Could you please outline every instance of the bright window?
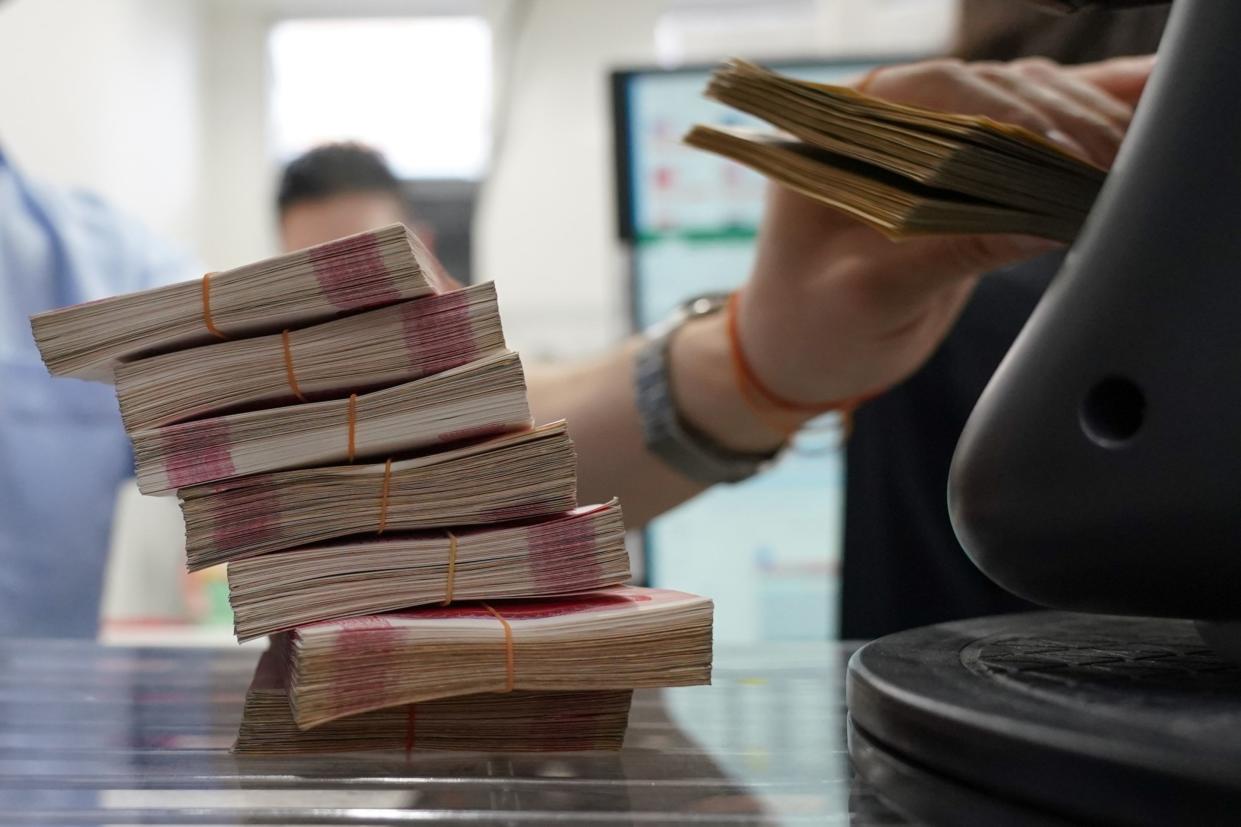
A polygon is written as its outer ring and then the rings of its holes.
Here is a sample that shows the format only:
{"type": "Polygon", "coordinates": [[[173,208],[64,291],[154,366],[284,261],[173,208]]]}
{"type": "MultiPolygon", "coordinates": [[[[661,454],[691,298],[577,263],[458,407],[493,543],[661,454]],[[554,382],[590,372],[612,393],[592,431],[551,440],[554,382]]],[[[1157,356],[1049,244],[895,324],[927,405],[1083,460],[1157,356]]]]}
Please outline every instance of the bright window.
{"type": "Polygon", "coordinates": [[[302,19],[283,21],[274,27],[269,42],[272,76],[271,113],[275,152],[281,163],[322,142],[357,140],[383,152],[396,173],[403,178],[479,178],[485,169],[490,136],[491,56],[489,27],[481,17],[423,17],[387,19],[302,19]]]}

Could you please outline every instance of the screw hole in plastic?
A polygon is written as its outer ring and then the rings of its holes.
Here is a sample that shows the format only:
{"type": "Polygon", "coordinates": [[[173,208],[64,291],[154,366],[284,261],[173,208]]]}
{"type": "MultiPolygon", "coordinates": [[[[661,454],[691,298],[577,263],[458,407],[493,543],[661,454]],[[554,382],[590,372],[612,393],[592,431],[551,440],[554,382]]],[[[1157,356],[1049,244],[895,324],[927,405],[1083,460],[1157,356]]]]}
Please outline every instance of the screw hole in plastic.
{"type": "Polygon", "coordinates": [[[1082,403],[1080,416],[1081,426],[1087,437],[1100,446],[1113,449],[1125,447],[1136,435],[1143,425],[1146,406],[1145,396],[1136,383],[1124,377],[1110,376],[1096,383],[1087,393],[1082,403]]]}

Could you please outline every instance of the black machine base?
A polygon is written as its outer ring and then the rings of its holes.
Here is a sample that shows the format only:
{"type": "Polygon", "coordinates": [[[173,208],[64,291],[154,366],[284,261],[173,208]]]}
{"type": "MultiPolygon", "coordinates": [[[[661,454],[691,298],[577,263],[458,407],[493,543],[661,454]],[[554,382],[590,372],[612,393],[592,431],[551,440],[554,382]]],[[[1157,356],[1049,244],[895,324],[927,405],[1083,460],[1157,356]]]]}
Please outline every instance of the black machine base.
{"type": "Polygon", "coordinates": [[[850,752],[859,773],[893,803],[918,819],[940,824],[1241,824],[1241,667],[1205,647],[1190,621],[1035,612],[963,621],[903,632],[872,642],[856,652],[849,665],[850,752]]]}

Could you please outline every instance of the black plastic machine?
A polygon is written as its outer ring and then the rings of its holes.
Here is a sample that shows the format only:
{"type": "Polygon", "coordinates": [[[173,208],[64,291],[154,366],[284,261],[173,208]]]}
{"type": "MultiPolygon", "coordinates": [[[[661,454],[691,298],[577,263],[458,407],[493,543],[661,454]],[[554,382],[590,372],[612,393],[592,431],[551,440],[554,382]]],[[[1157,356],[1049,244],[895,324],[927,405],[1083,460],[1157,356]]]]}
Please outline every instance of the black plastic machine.
{"type": "MultiPolygon", "coordinates": [[[[1052,285],[978,403],[956,450],[948,503],[956,532],[970,558],[991,578],[1018,595],[1060,611],[962,621],[893,635],[862,648],[849,665],[850,749],[859,772],[899,806],[930,822],[1000,824],[1241,824],[1241,629],[1241,1],[1176,0],[1155,71],[1119,158],[1082,234],[1052,285]]],[[[1066,0],[1052,4],[1067,9],[1096,4],[1066,0]]]]}

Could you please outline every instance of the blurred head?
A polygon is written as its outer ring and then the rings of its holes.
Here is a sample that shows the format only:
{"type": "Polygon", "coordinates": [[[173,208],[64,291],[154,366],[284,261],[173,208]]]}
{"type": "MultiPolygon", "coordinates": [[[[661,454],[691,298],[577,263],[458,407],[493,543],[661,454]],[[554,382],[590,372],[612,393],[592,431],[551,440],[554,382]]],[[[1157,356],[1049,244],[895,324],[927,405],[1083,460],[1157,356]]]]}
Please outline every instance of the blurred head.
{"type": "MultiPolygon", "coordinates": [[[[286,251],[299,249],[355,233],[398,222],[413,226],[414,222],[400,184],[379,152],[356,143],[335,143],[314,148],[290,163],[281,177],[277,199],[282,246],[286,251]]],[[[425,244],[430,241],[423,230],[419,234],[425,244]]]]}

